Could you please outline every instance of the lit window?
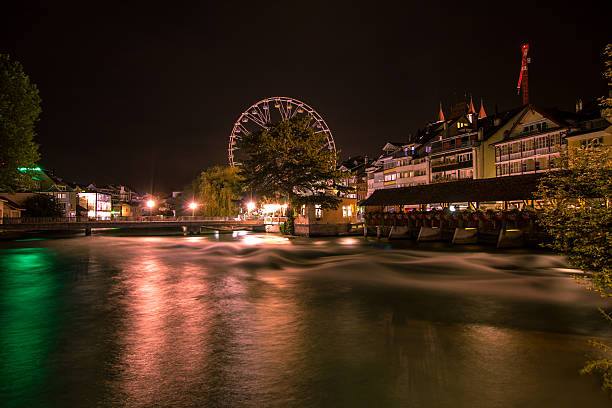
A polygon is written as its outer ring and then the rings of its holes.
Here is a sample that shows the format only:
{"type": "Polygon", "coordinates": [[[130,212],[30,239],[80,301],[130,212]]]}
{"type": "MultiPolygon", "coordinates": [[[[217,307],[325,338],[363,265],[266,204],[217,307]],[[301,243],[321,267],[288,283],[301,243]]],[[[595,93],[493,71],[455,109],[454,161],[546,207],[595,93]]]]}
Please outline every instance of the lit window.
{"type": "Polygon", "coordinates": [[[322,212],[321,205],[317,205],[319,204],[315,205],[315,218],[320,219],[322,216],[322,212]]]}

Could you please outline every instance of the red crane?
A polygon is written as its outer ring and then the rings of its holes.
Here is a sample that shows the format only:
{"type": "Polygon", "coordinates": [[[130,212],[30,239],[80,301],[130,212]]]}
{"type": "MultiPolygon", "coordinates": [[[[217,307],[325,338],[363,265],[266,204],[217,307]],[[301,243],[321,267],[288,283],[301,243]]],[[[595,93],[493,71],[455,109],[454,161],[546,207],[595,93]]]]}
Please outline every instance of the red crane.
{"type": "Polygon", "coordinates": [[[528,79],[528,64],[532,61],[527,57],[529,49],[529,44],[524,44],[522,47],[522,63],[517,89],[517,94],[520,94],[522,86],[523,100],[523,104],[525,105],[529,104],[528,79]]]}

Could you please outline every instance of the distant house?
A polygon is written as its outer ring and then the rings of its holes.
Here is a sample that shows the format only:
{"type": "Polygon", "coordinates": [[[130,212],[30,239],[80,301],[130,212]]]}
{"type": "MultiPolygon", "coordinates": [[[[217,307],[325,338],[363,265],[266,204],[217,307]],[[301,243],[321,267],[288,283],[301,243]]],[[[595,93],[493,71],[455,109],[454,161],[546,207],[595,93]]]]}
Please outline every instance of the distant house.
{"type": "Polygon", "coordinates": [[[64,216],[69,217],[74,217],[79,215],[78,210],[79,205],[78,194],[81,190],[81,187],[75,183],[69,182],[58,176],[52,171],[43,169],[39,166],[34,168],[20,168],[19,171],[30,177],[34,184],[34,187],[23,188],[21,194],[27,194],[38,193],[52,196],[62,209],[64,216]]]}
{"type": "Polygon", "coordinates": [[[21,217],[21,212],[26,210],[24,208],[6,197],[0,196],[0,224],[3,218],[17,218],[21,217]]]}
{"type": "Polygon", "coordinates": [[[79,192],[79,199],[83,201],[83,205],[87,210],[87,215],[89,218],[102,219],[110,219],[112,207],[111,195],[93,191],[79,192]]]}
{"type": "Polygon", "coordinates": [[[322,209],[320,204],[306,204],[301,207],[295,221],[295,234],[303,236],[331,236],[338,235],[349,232],[352,224],[358,222],[357,211],[357,202],[356,198],[341,198],[341,202],[337,209],[322,209]]]}

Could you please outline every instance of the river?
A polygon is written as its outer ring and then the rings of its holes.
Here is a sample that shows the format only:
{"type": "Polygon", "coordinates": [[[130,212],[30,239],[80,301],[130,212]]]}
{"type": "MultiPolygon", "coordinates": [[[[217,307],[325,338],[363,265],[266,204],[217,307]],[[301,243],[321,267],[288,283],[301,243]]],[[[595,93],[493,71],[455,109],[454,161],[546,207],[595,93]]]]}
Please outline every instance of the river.
{"type": "Polygon", "coordinates": [[[110,233],[59,239],[31,239],[0,242],[0,379],[3,407],[173,406],[178,407],[542,407],[611,406],[611,399],[600,390],[597,376],[580,376],[578,372],[592,349],[586,341],[594,336],[612,339],[611,330],[595,309],[604,304],[599,297],[576,284],[562,257],[544,252],[511,251],[499,252],[478,247],[423,246],[382,242],[356,237],[312,239],[246,234],[194,236],[127,236],[110,233]]]}

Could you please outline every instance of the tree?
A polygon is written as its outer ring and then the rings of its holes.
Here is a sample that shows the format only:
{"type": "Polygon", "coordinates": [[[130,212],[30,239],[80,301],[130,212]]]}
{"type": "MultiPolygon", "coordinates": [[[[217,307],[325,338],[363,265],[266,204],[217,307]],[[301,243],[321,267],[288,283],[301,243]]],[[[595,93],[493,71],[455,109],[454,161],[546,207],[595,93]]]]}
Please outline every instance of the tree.
{"type": "Polygon", "coordinates": [[[235,203],[241,199],[241,190],[240,179],[236,169],[232,167],[215,166],[202,172],[199,181],[198,189],[200,205],[197,211],[206,216],[232,216],[237,215],[239,206],[235,203]]]}
{"type": "MultiPolygon", "coordinates": [[[[604,51],[605,63],[605,67],[603,75],[606,80],[609,88],[612,92],[612,44],[607,44],[604,51]]],[[[602,116],[607,118],[608,120],[612,120],[612,94],[609,94],[606,98],[605,96],[600,98],[600,105],[602,109],[602,116]]]]}
{"type": "Polygon", "coordinates": [[[341,200],[336,196],[325,193],[329,191],[344,192],[351,190],[340,183],[346,177],[336,167],[337,154],[326,147],[326,138],[324,133],[315,133],[307,118],[296,117],[273,125],[268,129],[244,135],[238,142],[239,154],[239,173],[242,178],[245,190],[270,199],[287,200],[294,206],[310,202],[316,202],[324,208],[337,208],[341,200]]]}
{"type": "Polygon", "coordinates": [[[30,177],[18,171],[18,168],[33,168],[39,158],[38,146],[33,140],[35,134],[34,127],[41,112],[39,92],[35,84],[31,83],[29,78],[23,71],[21,64],[16,61],[12,61],[8,55],[0,53],[0,190],[12,191],[21,186],[26,187],[30,185],[31,181],[30,177]]]}
{"type": "Polygon", "coordinates": [[[52,196],[45,194],[35,194],[24,201],[24,206],[26,210],[26,216],[33,217],[62,217],[64,213],[62,206],[52,196]]]}
{"type": "Polygon", "coordinates": [[[570,265],[589,273],[587,281],[588,288],[598,292],[603,296],[612,295],[612,227],[612,207],[610,201],[612,197],[612,152],[609,147],[596,147],[587,149],[563,149],[558,162],[562,170],[548,172],[540,181],[537,197],[547,202],[540,214],[539,221],[553,240],[549,245],[555,251],[565,254],[570,265]]]}

